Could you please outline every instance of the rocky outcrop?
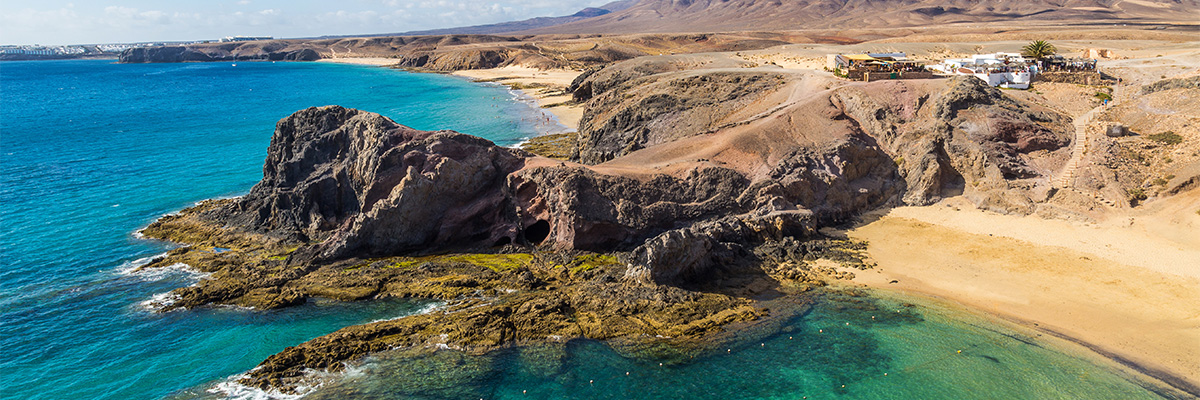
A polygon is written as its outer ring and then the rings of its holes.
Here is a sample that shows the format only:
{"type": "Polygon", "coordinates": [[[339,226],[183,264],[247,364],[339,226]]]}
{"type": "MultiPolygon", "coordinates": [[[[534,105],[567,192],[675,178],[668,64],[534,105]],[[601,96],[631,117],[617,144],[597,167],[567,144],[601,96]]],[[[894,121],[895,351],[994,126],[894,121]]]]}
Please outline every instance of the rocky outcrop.
{"type": "Polygon", "coordinates": [[[668,230],[684,227],[697,222],[746,211],[746,205],[739,202],[737,196],[747,188],[749,182],[743,175],[729,169],[711,168],[694,171],[683,179],[661,174],[645,180],[596,173],[584,167],[533,167],[513,175],[509,182],[523,225],[527,226],[524,239],[532,243],[548,243],[559,249],[576,249],[598,251],[629,249],[638,246],[647,238],[668,230]],[[546,226],[546,233],[530,230],[535,226],[546,226]]]}
{"type": "Polygon", "coordinates": [[[185,46],[166,46],[162,47],[132,48],[122,52],[119,57],[121,63],[168,63],[191,62],[232,61],[314,61],[322,58],[317,51],[308,48],[296,49],[283,49],[273,50],[267,49],[249,54],[234,52],[237,46],[220,46],[204,48],[196,48],[185,46]]]}
{"type": "Polygon", "coordinates": [[[522,167],[526,152],[498,147],[486,140],[450,131],[419,131],[397,124],[377,114],[333,106],[303,110],[279,122],[268,151],[263,180],[235,204],[210,217],[252,231],[300,243],[321,242],[304,253],[323,260],[353,256],[390,255],[423,250],[435,245],[490,246],[502,237],[514,237],[513,210],[503,192],[506,176],[522,167]]]}
{"type": "Polygon", "coordinates": [[[680,76],[661,79],[633,79],[619,83],[592,80],[587,88],[595,95],[580,122],[578,161],[587,164],[601,163],[643,148],[707,132],[722,125],[730,114],[761,98],[784,82],[783,76],[758,73],[719,72],[705,74],[680,76]],[[610,89],[606,85],[620,85],[610,89]]]}
{"type": "Polygon", "coordinates": [[[925,91],[901,82],[880,82],[872,85],[839,89],[830,98],[843,115],[853,121],[858,130],[871,137],[894,159],[905,182],[903,202],[913,205],[928,205],[946,196],[965,195],[982,207],[1004,212],[1032,213],[1037,195],[1029,190],[1036,185],[1037,179],[1047,179],[1046,171],[1035,167],[1035,163],[1065,161],[1066,147],[1071,141],[1070,118],[1049,110],[1014,100],[977,79],[960,77],[950,80],[941,90],[925,91]]]}
{"type": "Polygon", "coordinates": [[[1148,94],[1175,89],[1200,89],[1200,75],[1186,78],[1165,79],[1148,85],[1143,86],[1141,90],[1142,94],[1148,94]]]}
{"type": "MultiPolygon", "coordinates": [[[[878,147],[857,138],[819,149],[798,149],[779,160],[766,178],[754,180],[737,170],[712,165],[693,169],[683,175],[659,174],[635,177],[599,173],[583,166],[541,161],[535,166],[525,167],[532,155],[518,150],[499,147],[486,140],[449,131],[416,131],[373,113],[331,106],[300,111],[279,122],[269,148],[262,179],[246,196],[220,205],[191,210],[186,219],[167,218],[147,231],[152,233],[161,225],[181,225],[193,232],[206,222],[261,236],[293,248],[287,259],[296,264],[455,250],[483,249],[508,244],[543,245],[556,250],[619,251],[639,249],[653,281],[663,282],[703,275],[711,265],[713,249],[733,249],[737,243],[752,243],[812,233],[819,224],[833,223],[893,200],[902,190],[894,164],[878,147]],[[680,272],[654,266],[673,259],[661,250],[698,236],[721,238],[699,250],[695,264],[680,272]]],[[[245,292],[214,293],[216,299],[241,298],[245,292]]]]}
{"type": "Polygon", "coordinates": [[[513,58],[512,52],[504,50],[495,49],[491,50],[472,50],[436,53],[431,51],[406,54],[398,58],[395,66],[403,68],[416,68],[434,71],[450,71],[497,68],[508,64],[513,58]]]}
{"type": "Polygon", "coordinates": [[[191,50],[181,46],[170,46],[166,47],[132,48],[123,51],[120,55],[120,62],[127,63],[158,63],[215,61],[211,55],[202,52],[191,50]]]}

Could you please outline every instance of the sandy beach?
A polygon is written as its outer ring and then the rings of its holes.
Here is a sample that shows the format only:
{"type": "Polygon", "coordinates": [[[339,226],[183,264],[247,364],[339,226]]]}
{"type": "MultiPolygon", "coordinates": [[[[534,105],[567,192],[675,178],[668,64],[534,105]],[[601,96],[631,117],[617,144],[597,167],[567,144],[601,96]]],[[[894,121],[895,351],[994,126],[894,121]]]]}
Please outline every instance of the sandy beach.
{"type": "Polygon", "coordinates": [[[546,70],[517,66],[509,66],[500,68],[477,70],[466,70],[454,72],[453,75],[465,77],[479,81],[488,81],[500,83],[516,88],[534,98],[540,106],[555,116],[559,122],[573,130],[578,130],[583,111],[582,104],[569,103],[572,99],[571,94],[564,91],[577,76],[580,72],[564,69],[546,70]]]}
{"type": "Polygon", "coordinates": [[[979,310],[1080,343],[1108,357],[1133,366],[1154,377],[1193,392],[1200,386],[1200,218],[1196,209],[1200,201],[1200,190],[1193,190],[1140,211],[1112,217],[1095,224],[1003,215],[977,210],[960,197],[927,207],[900,207],[866,216],[867,223],[846,232],[851,238],[869,241],[868,254],[879,266],[867,271],[857,271],[853,282],[867,286],[936,298],[979,310]]]}
{"type": "Polygon", "coordinates": [[[397,60],[393,58],[371,57],[345,57],[341,58],[324,58],[317,60],[317,62],[360,65],[381,66],[396,64],[397,60]]]}
{"type": "MultiPolygon", "coordinates": [[[[580,104],[571,103],[572,95],[565,90],[580,72],[565,69],[545,70],[519,66],[509,66],[500,68],[456,71],[451,74],[479,81],[485,81],[501,83],[519,90],[536,100],[537,104],[555,117],[558,121],[573,131],[577,131],[584,107],[580,104]]],[[[322,58],[318,62],[375,66],[385,66],[395,64],[397,59],[389,58],[357,57],[345,57],[341,58],[322,58]]]]}

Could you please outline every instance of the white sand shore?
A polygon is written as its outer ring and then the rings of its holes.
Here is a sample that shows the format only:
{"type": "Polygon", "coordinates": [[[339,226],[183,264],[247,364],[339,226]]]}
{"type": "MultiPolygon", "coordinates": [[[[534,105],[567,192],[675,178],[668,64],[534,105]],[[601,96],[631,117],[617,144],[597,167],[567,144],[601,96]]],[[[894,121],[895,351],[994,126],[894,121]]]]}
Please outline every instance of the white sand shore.
{"type": "Polygon", "coordinates": [[[869,286],[943,299],[1000,316],[1051,333],[1080,341],[1107,355],[1131,361],[1159,379],[1167,374],[1184,379],[1183,385],[1200,386],[1200,214],[1200,190],[1193,190],[1141,211],[1128,213],[1094,224],[1001,215],[977,210],[959,197],[930,207],[903,207],[882,212],[877,220],[847,232],[851,238],[869,241],[868,254],[879,266],[869,271],[856,271],[855,282],[869,286]]]}
{"type": "Polygon", "coordinates": [[[551,70],[540,70],[533,68],[514,66],[509,66],[501,68],[457,71],[452,74],[478,80],[492,81],[515,87],[534,98],[538,104],[557,118],[559,122],[573,130],[578,130],[580,120],[583,113],[583,105],[556,105],[570,101],[573,97],[564,91],[581,72],[563,69],[551,70]]]}
{"type": "MultiPolygon", "coordinates": [[[[515,87],[536,100],[537,104],[555,117],[558,121],[572,130],[577,131],[583,112],[583,105],[560,105],[571,100],[572,96],[564,91],[580,72],[562,69],[554,70],[540,70],[532,68],[515,66],[493,69],[456,71],[451,74],[481,81],[491,81],[515,87]]],[[[377,66],[384,66],[396,64],[397,60],[393,58],[345,57],[341,58],[323,58],[317,62],[377,66]]]]}

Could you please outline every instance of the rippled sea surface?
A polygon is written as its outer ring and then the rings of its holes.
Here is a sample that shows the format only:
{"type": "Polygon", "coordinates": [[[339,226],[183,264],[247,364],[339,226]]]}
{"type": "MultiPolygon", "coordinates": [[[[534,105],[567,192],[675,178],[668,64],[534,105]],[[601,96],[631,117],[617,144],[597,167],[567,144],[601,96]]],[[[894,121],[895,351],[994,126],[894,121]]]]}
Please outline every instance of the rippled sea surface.
{"type": "MultiPolygon", "coordinates": [[[[122,65],[102,61],[0,62],[0,353],[0,399],[262,398],[268,394],[230,385],[231,380],[275,352],[345,326],[421,312],[432,303],[419,301],[380,301],[349,304],[315,298],[303,306],[271,312],[219,307],[154,314],[143,305],[165,292],[203,278],[182,268],[130,274],[131,267],[170,248],[167,244],[136,239],[132,233],[160,216],[207,198],[241,195],[261,178],[261,165],[275,122],[300,108],[336,104],[377,112],[417,129],[452,129],[511,145],[546,128],[534,125],[536,111],[515,100],[509,90],[441,75],[414,74],[378,68],[310,63],[225,63],[122,65]]],[[[895,298],[830,295],[822,297],[810,312],[769,329],[747,332],[727,347],[699,353],[639,352],[586,340],[509,349],[484,356],[468,356],[451,350],[386,352],[353,365],[348,373],[329,377],[307,398],[436,399],[815,399],[1124,399],[1161,398],[1130,374],[1077,349],[1055,345],[1032,333],[936,305],[895,298]]]]}
{"type": "Polygon", "coordinates": [[[0,352],[0,397],[18,399],[157,398],[176,391],[244,372],[278,350],[349,325],[411,313],[422,305],[396,301],[350,305],[318,300],[296,309],[268,313],[221,307],[153,315],[140,303],[199,278],[182,270],[137,274],[124,273],[136,260],[167,251],[168,245],[136,239],[132,234],[160,216],[208,198],[243,194],[261,178],[263,158],[276,121],[302,108],[334,104],[374,111],[417,129],[452,129],[511,145],[537,132],[530,106],[515,101],[507,89],[442,75],[416,74],[380,68],[312,63],[213,63],[126,65],[103,61],[0,62],[0,352]]]}

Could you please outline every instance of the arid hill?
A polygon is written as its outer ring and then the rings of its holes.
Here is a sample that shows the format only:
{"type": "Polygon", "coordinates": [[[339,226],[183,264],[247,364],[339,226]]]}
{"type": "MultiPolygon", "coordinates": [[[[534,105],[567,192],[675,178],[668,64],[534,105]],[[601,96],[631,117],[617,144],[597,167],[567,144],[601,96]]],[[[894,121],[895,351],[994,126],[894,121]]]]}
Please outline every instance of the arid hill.
{"type": "Polygon", "coordinates": [[[567,16],[551,17],[538,17],[524,20],[472,26],[406,32],[397,34],[383,34],[377,36],[406,36],[429,35],[474,34],[492,34],[521,31],[555,26],[587,19],[623,10],[636,4],[639,0],[619,0],[597,7],[589,7],[567,16]]]}
{"type": "Polygon", "coordinates": [[[540,68],[566,68],[581,69],[647,55],[753,50],[793,43],[829,42],[823,38],[781,33],[731,33],[727,34],[659,34],[610,36],[588,35],[467,35],[411,36],[331,39],[298,39],[204,44],[128,49],[120,55],[121,63],[236,61],[310,61],[325,58],[351,58],[368,57],[397,58],[397,66],[433,71],[451,71],[519,65],[540,68]]]}
{"type": "Polygon", "coordinates": [[[1195,0],[1154,1],[1146,0],[1026,0],[999,2],[984,2],[961,0],[912,0],[890,1],[850,0],[644,0],[628,9],[581,21],[528,31],[532,33],[615,33],[761,31],[839,28],[844,29],[912,27],[1002,22],[1006,24],[1045,23],[1090,25],[1103,23],[1150,24],[1175,23],[1194,25],[1200,16],[1200,3],[1195,0]]]}

